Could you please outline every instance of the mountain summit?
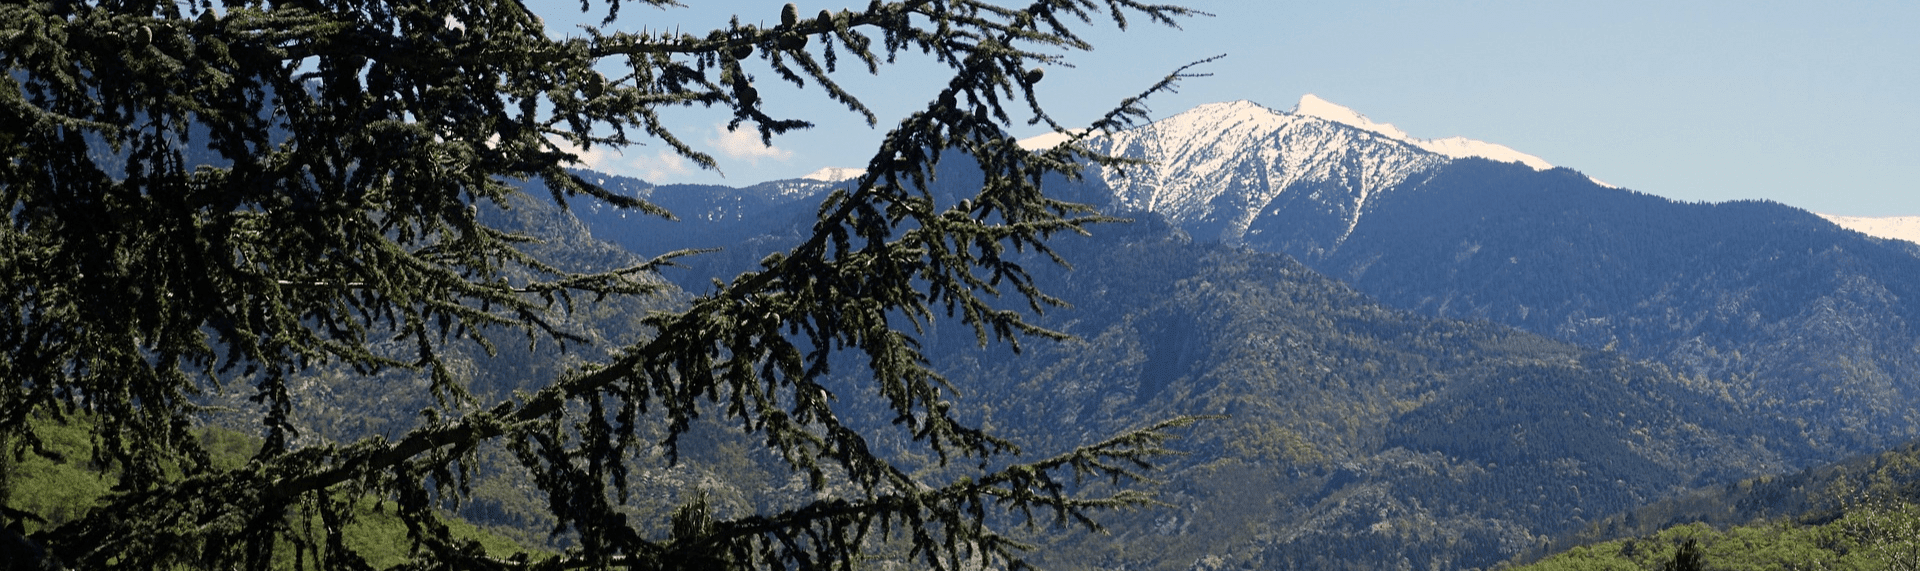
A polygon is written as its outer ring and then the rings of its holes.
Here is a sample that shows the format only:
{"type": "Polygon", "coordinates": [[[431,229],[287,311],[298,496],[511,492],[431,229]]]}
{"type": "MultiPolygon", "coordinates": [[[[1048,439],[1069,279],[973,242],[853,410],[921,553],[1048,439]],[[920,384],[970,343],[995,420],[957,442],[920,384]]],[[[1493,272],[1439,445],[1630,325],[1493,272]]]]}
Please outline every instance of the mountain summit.
{"type": "Polygon", "coordinates": [[[1436,139],[1421,139],[1415,138],[1390,124],[1375,122],[1349,108],[1332,103],[1312,94],[1305,94],[1290,113],[1294,115],[1316,117],[1378,133],[1451,158],[1479,157],[1501,162],[1510,162],[1523,164],[1537,170],[1549,170],[1554,166],[1538,157],[1523,153],[1502,145],[1458,137],[1451,137],[1436,139]]]}
{"type": "Polygon", "coordinates": [[[1099,176],[1113,191],[1111,211],[1152,211],[1166,216],[1195,238],[1285,252],[1309,258],[1336,250],[1383,194],[1419,182],[1439,168],[1460,160],[1481,159],[1523,166],[1532,172],[1555,169],[1542,159],[1502,145],[1458,137],[1424,139],[1308,93],[1288,112],[1277,111],[1246,100],[1202,105],[1151,124],[1093,139],[1095,151],[1145,160],[1147,164],[1103,169],[1099,176]]]}
{"type": "Polygon", "coordinates": [[[1370,198],[1449,161],[1449,157],[1420,147],[1404,139],[1404,134],[1368,121],[1358,114],[1309,96],[1302,108],[1347,119],[1338,121],[1312,114],[1279,112],[1248,101],[1207,104],[1141,127],[1101,137],[1091,142],[1099,152],[1142,159],[1148,164],[1104,169],[1099,176],[1113,191],[1114,210],[1147,210],[1165,215],[1196,238],[1231,243],[1263,242],[1282,250],[1332,248],[1357,224],[1370,198]]]}

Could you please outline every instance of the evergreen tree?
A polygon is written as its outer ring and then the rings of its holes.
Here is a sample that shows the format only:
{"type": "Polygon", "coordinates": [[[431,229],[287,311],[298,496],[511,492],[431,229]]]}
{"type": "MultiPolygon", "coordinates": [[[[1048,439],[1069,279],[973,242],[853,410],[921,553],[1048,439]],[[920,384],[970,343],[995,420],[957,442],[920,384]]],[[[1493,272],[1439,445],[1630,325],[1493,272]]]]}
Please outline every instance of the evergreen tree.
{"type": "MultiPolygon", "coordinates": [[[[188,2],[128,0],[9,3],[1,7],[0,188],[8,221],[0,234],[0,438],[14,457],[39,450],[34,421],[84,415],[94,423],[95,463],[114,466],[117,491],[103,508],[26,537],[18,524],[3,532],[10,552],[81,568],[260,568],[291,558],[304,567],[363,568],[367,563],[340,535],[363,497],[394,502],[422,567],[528,568],[527,558],[493,559],[451,536],[439,508],[460,497],[478,445],[500,442],[530,471],[577,546],[547,566],[850,568],[872,543],[902,540],[927,567],[1020,567],[1020,544],[1004,534],[1004,523],[1058,520],[1095,526],[1089,511],[1151,501],[1139,491],[1079,495],[1081,477],[1131,481],[1162,448],[1170,422],[1042,460],[1020,462],[1016,445],[954,420],[950,389],[919,353],[916,330],[936,318],[958,318],[984,343],[1053,336],[994,299],[1004,292],[1035,312],[1057,301],[1035,288],[1011,251],[1048,252],[1045,237],[1103,220],[1085,208],[1041,194],[1042,177],[1117,162],[1069,143],[1040,153],[1021,151],[1004,129],[1019,114],[1055,127],[1031,89],[1065,52],[1089,49],[1075,26],[1140,17],[1169,26],[1191,10],[1124,0],[1040,0],[1014,9],[979,0],[874,0],[863,10],[802,15],[789,3],[775,25],[732,24],[703,34],[602,30],[555,40],[519,0],[453,2],[341,0],[188,2]],[[578,301],[662,293],[647,273],[673,257],[595,274],[566,271],[517,247],[530,238],[486,226],[482,210],[508,208],[513,179],[540,178],[557,203],[585,200],[666,216],[647,202],[609,192],[568,172],[581,150],[653,141],[708,169],[715,160],[681,142],[657,113],[672,106],[720,107],[766,140],[812,123],[770,115],[754,83],[758,73],[814,89],[872,124],[879,119],[831,75],[848,60],[872,73],[912,49],[953,71],[929,105],[892,128],[859,179],[826,201],[811,238],[672,312],[648,317],[651,337],[506,402],[482,403],[463,389],[443,359],[450,346],[515,338],[581,343],[558,322],[578,301]],[[718,418],[758,437],[823,499],[783,512],[724,518],[696,500],[673,516],[671,536],[647,536],[619,513],[640,449],[667,448],[699,418],[718,418]],[[295,380],[319,366],[419,371],[440,403],[411,433],[342,444],[303,444],[293,427],[295,380]],[[823,383],[837,354],[857,354],[902,431],[941,460],[979,469],[953,481],[929,481],[873,453],[867,435],[841,423],[823,383]],[[233,384],[252,387],[265,443],[246,467],[219,470],[192,436],[204,394],[233,384]],[[985,175],[977,195],[939,204],[927,187],[937,160],[964,152],[985,175]],[[653,420],[668,426],[657,440],[636,428],[653,420]]],[[[1111,130],[1144,115],[1134,97],[1091,127],[1111,130]]],[[[624,3],[604,4],[610,24],[624,3]]]]}
{"type": "Polygon", "coordinates": [[[1663,562],[1660,566],[1660,571],[1704,571],[1703,557],[1696,539],[1689,538],[1677,548],[1671,560],[1663,562]]]}

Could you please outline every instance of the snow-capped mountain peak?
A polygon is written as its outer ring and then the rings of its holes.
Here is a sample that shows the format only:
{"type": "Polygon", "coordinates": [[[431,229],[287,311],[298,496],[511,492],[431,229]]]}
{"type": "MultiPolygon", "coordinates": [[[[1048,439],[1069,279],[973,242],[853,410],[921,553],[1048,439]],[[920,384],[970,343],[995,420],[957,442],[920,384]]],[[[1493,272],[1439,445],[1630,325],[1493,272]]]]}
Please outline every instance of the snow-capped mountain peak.
{"type": "Polygon", "coordinates": [[[1309,93],[1289,111],[1278,111],[1247,100],[1205,104],[1143,126],[1095,137],[1090,142],[1096,151],[1144,160],[1144,164],[1102,168],[1099,176],[1114,191],[1112,209],[1147,210],[1164,215],[1197,238],[1301,252],[1330,252],[1340,246],[1379,199],[1458,158],[1478,157],[1544,171],[1554,167],[1542,159],[1500,145],[1459,137],[1424,139],[1309,93]]]}
{"type": "Polygon", "coordinates": [[[1414,140],[1410,135],[1388,123],[1378,123],[1351,109],[1328,101],[1313,94],[1305,94],[1288,114],[1299,116],[1316,117],[1385,135],[1394,139],[1410,142],[1414,140]]]}
{"type": "MultiPolygon", "coordinates": [[[[1164,140],[1190,141],[1235,131],[1252,132],[1273,130],[1297,118],[1314,118],[1363,130],[1449,158],[1478,157],[1496,161],[1522,164],[1539,171],[1551,169],[1553,165],[1538,157],[1502,145],[1457,136],[1432,139],[1417,138],[1389,123],[1377,122],[1352,109],[1329,101],[1313,94],[1302,96],[1291,110],[1284,112],[1275,111],[1248,100],[1205,104],[1142,128],[1151,130],[1164,140]]],[[[1020,141],[1022,147],[1032,150],[1048,147],[1065,139],[1065,134],[1048,133],[1020,141]]]]}
{"type": "Polygon", "coordinates": [[[1440,139],[1414,139],[1409,142],[1427,150],[1454,158],[1479,157],[1497,161],[1523,164],[1538,171],[1552,169],[1553,165],[1538,157],[1517,151],[1506,146],[1456,136],[1440,139]]]}
{"type": "MultiPolygon", "coordinates": [[[[1291,239],[1302,227],[1322,227],[1331,232],[1314,239],[1320,247],[1331,247],[1356,225],[1368,202],[1378,193],[1449,160],[1392,135],[1320,117],[1276,111],[1245,100],[1202,105],[1151,124],[1095,138],[1096,151],[1146,160],[1146,164],[1102,169],[1101,177],[1114,192],[1114,208],[1148,210],[1163,214],[1201,238],[1237,243],[1291,239]],[[1281,212],[1312,212],[1315,223],[1270,225],[1260,221],[1292,217],[1281,212]]],[[[1338,108],[1329,104],[1316,109],[1334,115],[1338,108]]]]}
{"type": "Polygon", "coordinates": [[[1538,157],[1523,153],[1502,145],[1459,137],[1451,137],[1436,139],[1423,139],[1415,138],[1390,124],[1376,122],[1351,109],[1328,101],[1312,94],[1305,94],[1290,113],[1294,115],[1315,117],[1378,133],[1451,158],[1479,157],[1497,161],[1523,164],[1537,170],[1549,170],[1554,166],[1538,157]]]}

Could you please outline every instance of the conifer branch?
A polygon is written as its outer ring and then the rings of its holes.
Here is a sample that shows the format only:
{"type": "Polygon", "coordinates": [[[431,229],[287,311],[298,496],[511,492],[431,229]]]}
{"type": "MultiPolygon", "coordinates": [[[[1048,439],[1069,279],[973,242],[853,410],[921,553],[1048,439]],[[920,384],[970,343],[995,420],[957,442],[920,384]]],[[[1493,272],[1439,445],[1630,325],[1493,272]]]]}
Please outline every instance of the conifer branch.
{"type": "Polygon", "coordinates": [[[100,457],[119,463],[121,491],[104,507],[34,538],[74,565],[146,567],[267,564],[286,550],[348,564],[359,558],[339,537],[357,495],[393,500],[423,558],[498,566],[454,541],[433,505],[461,495],[466,467],[482,442],[504,442],[528,468],[585,551],[568,561],[594,567],[721,546],[747,565],[849,565],[870,533],[905,539],[928,566],[945,568],[969,552],[1017,564],[1020,545],[983,522],[985,505],[1097,528],[1090,511],[1150,502],[1137,491],[1083,497],[1065,475],[1135,482],[1177,422],[933,489],[869,448],[866,435],[840,422],[826,386],[835,354],[862,356],[874,391],[911,441],[939,456],[997,462],[1020,451],[1013,443],[955,420],[947,380],[931,368],[916,336],[941,308],[987,343],[1062,337],[997,304],[1006,295],[1035,313],[1063,304],[1038,288],[1020,260],[1029,252],[1063,263],[1046,238],[1112,219],[1041,193],[1042,176],[1117,162],[1074,145],[1030,154],[1004,131],[1010,103],[1046,118],[1032,91],[1038,65],[1066,63],[1053,49],[1088,49],[1058,16],[1125,25],[1128,12],[1169,25],[1192,10],[1120,0],[1040,0],[1020,10],[973,0],[909,0],[762,27],[734,25],[703,37],[591,32],[588,39],[551,41],[517,0],[468,3],[240,5],[221,11],[162,2],[93,10],[74,3],[0,6],[0,62],[20,71],[0,93],[0,110],[26,127],[0,138],[20,158],[0,166],[9,224],[0,229],[0,313],[14,322],[0,336],[0,435],[32,434],[25,420],[39,411],[85,410],[99,417],[100,457]],[[566,173],[576,147],[630,144],[630,129],[709,169],[718,163],[676,138],[656,109],[676,105],[722,105],[766,139],[811,123],[765,115],[740,60],[757,52],[760,65],[873,121],[872,111],[832,79],[840,49],[874,69],[905,49],[921,49],[956,74],[929,104],[890,132],[856,185],[828,198],[808,239],[675,312],[646,318],[654,334],[603,365],[572,373],[525,397],[478,410],[447,368],[448,337],[498,325],[562,342],[583,340],[549,321],[577,295],[650,295],[660,286],[640,277],[686,251],[606,272],[569,272],[521,249],[533,238],[488,227],[477,214],[481,202],[504,207],[517,191],[502,179],[542,176],[556,204],[581,196],[652,215],[669,214],[566,173]],[[646,541],[616,513],[611,497],[624,495],[641,412],[666,426],[660,443],[674,459],[681,435],[709,416],[766,438],[767,448],[821,492],[829,473],[851,485],[854,495],[772,515],[716,521],[691,505],[675,518],[672,541],[646,541]],[[295,380],[315,365],[341,365],[363,375],[394,367],[421,372],[439,403],[466,411],[387,440],[376,436],[346,445],[295,446],[295,380]],[[190,434],[197,380],[255,383],[267,442],[247,467],[215,471],[190,434]],[[950,203],[931,186],[947,154],[972,159],[987,181],[973,196],[950,203]],[[594,66],[625,57],[629,74],[609,81],[594,66]],[[324,520],[317,538],[294,531],[301,513],[324,520]],[[806,44],[820,38],[824,63],[806,44]]]}

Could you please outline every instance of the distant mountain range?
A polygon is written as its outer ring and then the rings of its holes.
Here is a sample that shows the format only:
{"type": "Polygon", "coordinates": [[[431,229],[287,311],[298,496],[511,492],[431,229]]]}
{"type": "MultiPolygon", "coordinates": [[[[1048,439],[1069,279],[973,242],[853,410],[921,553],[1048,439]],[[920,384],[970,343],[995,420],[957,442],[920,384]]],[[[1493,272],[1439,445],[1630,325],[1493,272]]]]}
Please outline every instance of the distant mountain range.
{"type": "MultiPolygon", "coordinates": [[[[1179,445],[1190,453],[1161,472],[1170,508],[1116,516],[1112,535],[1039,536],[1048,569],[1189,569],[1199,560],[1220,568],[1379,569],[1409,558],[1444,568],[1486,567],[1593,521],[1699,485],[1788,469],[1820,454],[1798,440],[1798,426],[1760,416],[1720,393],[1716,384],[1674,374],[1665,368],[1491,324],[1432,318],[1389,308],[1282,255],[1194,241],[1149,212],[1138,223],[1100,227],[1094,236],[1065,238],[1057,245],[1078,269],[1064,270],[1033,259],[1039,286],[1073,305],[1042,317],[1039,323],[1076,335],[1074,342],[1030,344],[1023,353],[978,349],[972,332],[931,327],[923,344],[962,395],[969,418],[1044,455],[1149,421],[1185,414],[1226,414],[1179,445]]],[[[699,212],[722,212],[713,228],[731,228],[735,240],[726,252],[699,257],[672,277],[691,288],[749,266],[768,250],[797,242],[816,206],[811,200],[778,201],[780,184],[747,188],[657,187],[646,190],[659,199],[713,196],[713,204],[679,204],[699,212]]],[[[596,231],[653,250],[677,224],[637,224],[584,214],[596,231]]],[[[841,417],[885,434],[892,417],[859,405],[857,371],[836,393],[848,402],[841,417]]],[[[938,194],[965,191],[967,177],[955,175],[938,194]]]]}
{"type": "Polygon", "coordinates": [[[1194,237],[1285,254],[1394,306],[1440,317],[1487,319],[1590,347],[1612,346],[1629,355],[1661,362],[1686,374],[1726,380],[1736,395],[1791,418],[1820,417],[1834,421],[1809,428],[1811,438],[1858,442],[1853,451],[1888,445],[1920,435],[1920,413],[1911,405],[1920,394],[1920,262],[1915,244],[1856,235],[1808,212],[1768,202],[1683,203],[1609,186],[1497,145],[1454,139],[1447,155],[1386,125],[1308,95],[1291,114],[1244,102],[1208,105],[1095,142],[1103,151],[1146,160],[1148,165],[1099,173],[1112,192],[1107,209],[1157,212],[1194,237]]]}
{"type": "MultiPolygon", "coordinates": [[[[1209,105],[1097,141],[1101,149],[1151,162],[1053,190],[1137,221],[1059,243],[1078,270],[1055,270],[1036,260],[1041,287],[1074,304],[1041,319],[1077,339],[1012,353],[976,349],[971,333],[930,329],[925,344],[980,423],[1043,454],[1152,419],[1179,414],[1227,414],[1181,445],[1194,453],[1169,468],[1166,507],[1121,517],[1110,536],[1036,535],[1051,569],[1346,569],[1487,567],[1614,515],[1694,487],[1796,469],[1886,448],[1920,434],[1920,246],[1853,233],[1811,213],[1768,202],[1688,204],[1612,187],[1505,147],[1462,139],[1421,140],[1311,96],[1284,114],[1247,102],[1209,105]]],[[[609,210],[574,210],[591,234],[645,257],[682,248],[722,247],[664,275],[695,291],[801,239],[826,189],[855,170],[743,187],[664,185],[588,172],[594,180],[670,208],[679,222],[641,220],[609,210]]],[[[937,196],[964,195],[977,180],[959,161],[945,161],[937,196]]],[[[848,397],[847,419],[863,419],[857,398],[848,397]]]]}

